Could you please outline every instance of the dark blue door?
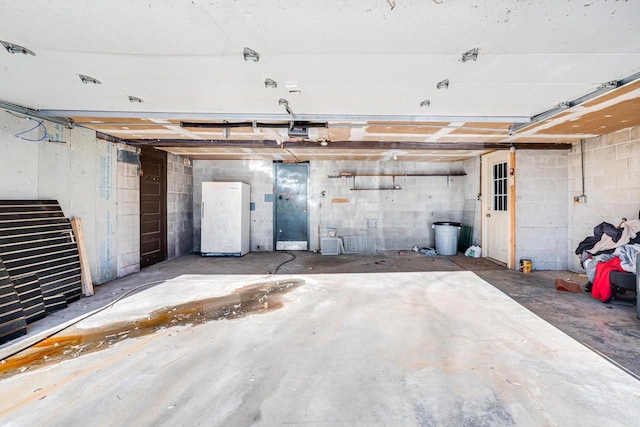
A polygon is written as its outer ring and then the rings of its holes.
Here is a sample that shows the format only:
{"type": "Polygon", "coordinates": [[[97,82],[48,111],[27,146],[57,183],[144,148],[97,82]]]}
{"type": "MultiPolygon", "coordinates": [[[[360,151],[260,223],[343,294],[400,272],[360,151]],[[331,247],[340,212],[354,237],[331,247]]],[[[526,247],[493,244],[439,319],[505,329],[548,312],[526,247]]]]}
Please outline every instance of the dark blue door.
{"type": "Polygon", "coordinates": [[[275,163],[275,230],[276,250],[308,250],[308,245],[308,163],[275,163]]]}

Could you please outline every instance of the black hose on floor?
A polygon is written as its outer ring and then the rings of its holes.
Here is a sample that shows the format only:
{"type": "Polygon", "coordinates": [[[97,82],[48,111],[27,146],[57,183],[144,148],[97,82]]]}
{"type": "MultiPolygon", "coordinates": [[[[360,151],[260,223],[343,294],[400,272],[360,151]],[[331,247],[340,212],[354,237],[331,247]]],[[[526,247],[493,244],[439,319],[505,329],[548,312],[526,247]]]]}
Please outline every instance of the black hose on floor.
{"type": "Polygon", "coordinates": [[[275,275],[282,266],[296,259],[296,255],[291,253],[287,251],[288,252],[284,252],[292,257],[291,258],[279,264],[275,269],[273,273],[269,273],[272,275],[275,275]]]}

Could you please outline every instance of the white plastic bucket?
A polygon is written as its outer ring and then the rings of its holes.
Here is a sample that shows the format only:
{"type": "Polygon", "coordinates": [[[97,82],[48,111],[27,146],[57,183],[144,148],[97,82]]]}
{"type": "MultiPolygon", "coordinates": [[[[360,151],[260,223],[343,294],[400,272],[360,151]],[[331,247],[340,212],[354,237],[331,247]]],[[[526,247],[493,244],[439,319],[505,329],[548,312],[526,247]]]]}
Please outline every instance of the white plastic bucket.
{"type": "Polygon", "coordinates": [[[437,222],[433,223],[432,227],[435,231],[435,247],[439,255],[456,255],[457,251],[458,239],[461,227],[460,223],[452,222],[446,222],[437,222]]]}

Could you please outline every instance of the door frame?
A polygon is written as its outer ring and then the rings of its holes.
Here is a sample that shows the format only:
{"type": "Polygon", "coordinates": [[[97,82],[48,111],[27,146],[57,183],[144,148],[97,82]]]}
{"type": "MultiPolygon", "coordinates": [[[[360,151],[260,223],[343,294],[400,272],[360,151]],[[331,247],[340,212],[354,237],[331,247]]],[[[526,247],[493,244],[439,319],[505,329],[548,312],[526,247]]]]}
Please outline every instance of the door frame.
{"type": "MultiPolygon", "coordinates": [[[[516,269],[516,264],[515,260],[516,252],[516,153],[512,146],[507,156],[508,211],[508,235],[507,258],[507,267],[510,269],[516,269]]],[[[488,208],[492,202],[491,179],[491,172],[488,167],[489,155],[497,153],[497,150],[481,155],[481,192],[483,196],[481,204],[481,237],[483,246],[488,247],[488,233],[487,220],[488,208]]],[[[487,257],[487,252],[483,250],[483,257],[487,257]]]]}
{"type": "Polygon", "coordinates": [[[284,251],[289,250],[303,250],[310,251],[310,220],[309,203],[310,169],[310,163],[307,161],[300,162],[280,161],[273,161],[273,250],[276,251],[280,250],[284,251]],[[284,248],[278,249],[277,244],[278,240],[277,231],[277,196],[276,192],[277,186],[277,179],[278,165],[280,164],[291,164],[306,165],[307,171],[307,178],[306,187],[307,191],[306,198],[306,233],[307,237],[306,244],[306,249],[284,248]]]}

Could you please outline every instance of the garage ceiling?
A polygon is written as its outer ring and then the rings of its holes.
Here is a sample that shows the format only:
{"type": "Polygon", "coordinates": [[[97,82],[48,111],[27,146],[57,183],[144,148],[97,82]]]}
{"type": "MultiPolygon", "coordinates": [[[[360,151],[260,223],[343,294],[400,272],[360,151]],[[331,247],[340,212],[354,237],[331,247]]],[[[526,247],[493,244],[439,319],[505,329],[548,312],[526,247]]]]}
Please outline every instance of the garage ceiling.
{"type": "Polygon", "coordinates": [[[135,144],[152,144],[167,151],[195,158],[220,159],[266,158],[289,160],[332,159],[406,159],[420,161],[450,161],[471,157],[496,148],[567,148],[565,144],[640,124],[640,1],[485,0],[481,1],[426,0],[309,0],[168,1],[111,2],[28,0],[19,2],[0,0],[0,39],[8,49],[0,49],[0,107],[93,129],[105,136],[135,144]],[[248,54],[257,53],[258,58],[244,57],[245,47],[248,54]]]}

